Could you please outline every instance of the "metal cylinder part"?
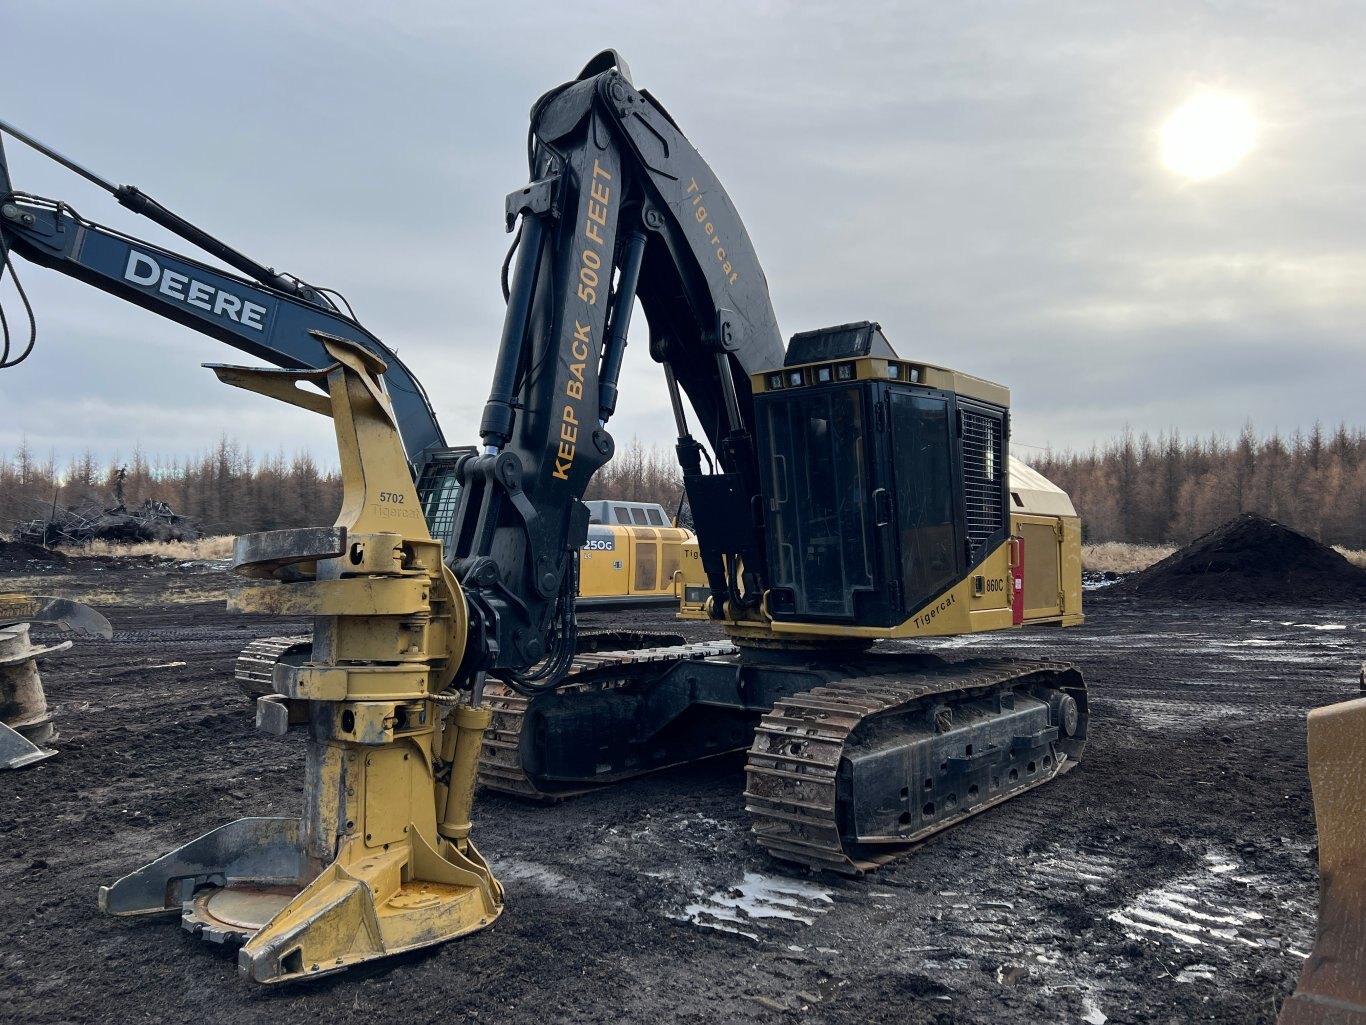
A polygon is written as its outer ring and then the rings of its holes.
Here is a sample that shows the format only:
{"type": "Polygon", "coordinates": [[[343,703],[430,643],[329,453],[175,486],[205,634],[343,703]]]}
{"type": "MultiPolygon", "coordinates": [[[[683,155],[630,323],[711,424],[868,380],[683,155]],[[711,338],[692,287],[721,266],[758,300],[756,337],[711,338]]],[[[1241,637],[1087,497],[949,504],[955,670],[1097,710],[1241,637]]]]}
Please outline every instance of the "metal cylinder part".
{"type": "Polygon", "coordinates": [[[467,705],[459,705],[446,720],[445,731],[456,733],[451,765],[450,781],[443,815],[437,830],[441,835],[462,844],[470,834],[473,796],[479,758],[484,732],[492,722],[492,709],[487,706],[473,708],[467,705]]]}
{"type": "Polygon", "coordinates": [[[1049,696],[1050,712],[1050,717],[1052,724],[1058,727],[1062,736],[1068,738],[1075,736],[1079,723],[1079,711],[1076,700],[1072,697],[1059,691],[1055,691],[1049,696]]]}
{"type": "Polygon", "coordinates": [[[36,661],[39,656],[66,649],[72,645],[69,640],[53,646],[35,647],[30,642],[29,625],[25,623],[0,628],[0,721],[35,745],[42,745],[56,738],[56,731],[49,712],[36,661]]]}

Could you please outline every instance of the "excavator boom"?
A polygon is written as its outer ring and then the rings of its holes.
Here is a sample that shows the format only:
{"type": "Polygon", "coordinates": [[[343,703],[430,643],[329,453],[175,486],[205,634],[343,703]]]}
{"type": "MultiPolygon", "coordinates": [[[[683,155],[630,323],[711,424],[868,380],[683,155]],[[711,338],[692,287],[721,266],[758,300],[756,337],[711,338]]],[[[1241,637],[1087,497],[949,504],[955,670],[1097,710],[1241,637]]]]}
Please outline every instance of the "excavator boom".
{"type": "Polygon", "coordinates": [[[347,338],[378,356],[385,364],[383,379],[392,398],[410,464],[421,467],[424,453],[446,445],[425,390],[395,353],[318,290],[261,266],[164,208],[133,186],[114,186],[0,121],[0,275],[13,254],[58,271],[287,370],[318,369],[329,365],[329,357],[312,332],[320,332],[347,338]],[[114,194],[123,204],[181,235],[209,254],[261,279],[233,274],[80,217],[67,203],[13,191],[3,145],[4,133],[12,134],[114,194]]]}

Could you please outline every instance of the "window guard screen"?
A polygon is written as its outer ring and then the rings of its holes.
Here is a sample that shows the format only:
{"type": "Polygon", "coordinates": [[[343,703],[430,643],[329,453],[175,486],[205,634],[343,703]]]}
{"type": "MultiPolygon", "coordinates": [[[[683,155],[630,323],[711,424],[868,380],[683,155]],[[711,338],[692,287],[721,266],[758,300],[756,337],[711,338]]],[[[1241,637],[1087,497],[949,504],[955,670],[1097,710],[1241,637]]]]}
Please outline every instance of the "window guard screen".
{"type": "Polygon", "coordinates": [[[417,482],[416,491],[423,514],[432,537],[445,543],[450,543],[460,486],[456,475],[457,465],[455,460],[433,460],[424,467],[417,482]]]}

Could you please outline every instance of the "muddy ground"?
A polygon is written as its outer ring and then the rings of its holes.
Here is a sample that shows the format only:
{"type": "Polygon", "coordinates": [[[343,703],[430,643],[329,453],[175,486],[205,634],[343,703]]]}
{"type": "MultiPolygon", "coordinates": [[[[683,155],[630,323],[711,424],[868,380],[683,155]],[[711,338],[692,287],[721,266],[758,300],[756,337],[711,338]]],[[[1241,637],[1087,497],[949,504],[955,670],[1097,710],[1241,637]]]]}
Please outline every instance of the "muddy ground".
{"type": "MultiPolygon", "coordinates": [[[[175,917],[121,921],[96,912],[96,888],[207,829],[239,816],[293,813],[301,796],[303,737],[271,738],[255,733],[250,709],[230,680],[234,656],[247,639],[303,625],[231,616],[218,600],[230,580],[219,566],[81,559],[37,572],[43,590],[98,602],[117,629],[113,641],[83,641],[42,667],[61,724],[60,755],[24,772],[0,773],[0,1020],[25,1023],[334,1021],[549,1022],[1119,1023],[1272,1022],[1312,941],[1317,892],[1312,807],[1303,747],[1306,709],[1354,695],[1366,641],[1366,606],[1312,608],[1186,605],[1089,594],[1086,627],[977,638],[949,647],[1066,657],[1082,665],[1093,693],[1090,749],[1078,770],[940,837],[900,864],[860,880],[791,874],[749,842],[739,756],[666,773],[550,808],[481,794],[474,834],[508,888],[508,909],[492,929],[421,954],[292,987],[261,989],[238,977],[232,955],[184,934],[175,917]]],[[[9,567],[0,588],[34,587],[23,567],[9,567]]],[[[671,626],[668,615],[629,613],[631,621],[671,626]]]]}

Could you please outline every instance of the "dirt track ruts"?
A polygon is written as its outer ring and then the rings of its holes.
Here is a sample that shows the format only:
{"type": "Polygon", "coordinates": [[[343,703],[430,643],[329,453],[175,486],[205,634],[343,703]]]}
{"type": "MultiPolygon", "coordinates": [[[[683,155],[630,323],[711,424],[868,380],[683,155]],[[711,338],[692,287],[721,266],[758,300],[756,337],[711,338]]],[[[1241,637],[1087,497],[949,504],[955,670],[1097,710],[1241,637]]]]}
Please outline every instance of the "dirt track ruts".
{"type": "MultiPolygon", "coordinates": [[[[742,806],[743,760],[735,756],[643,779],[550,808],[483,794],[476,807],[476,839],[508,887],[509,909],[492,929],[438,949],[297,987],[257,988],[238,977],[232,955],[191,938],[173,917],[119,921],[96,912],[95,888],[211,827],[242,815],[291,813],[299,807],[302,737],[270,738],[253,731],[251,711],[231,681],[232,660],[247,639],[302,625],[232,616],[216,602],[168,604],[156,597],[173,581],[176,594],[220,591],[222,570],[142,564],[102,571],[94,584],[145,604],[104,609],[119,632],[112,642],[84,641],[42,667],[61,733],[61,755],[29,770],[0,774],[0,1003],[2,1019],[28,1023],[157,1021],[234,1023],[325,1016],[329,1021],[668,1022],[1080,1022],[1100,1011],[1113,1023],[1272,1022],[1312,941],[1317,890],[1311,796],[1305,774],[1304,711],[1355,694],[1366,624],[1362,605],[1294,608],[1151,603],[1089,594],[1084,628],[979,637],[947,649],[1067,658],[1080,664],[1092,689],[1092,737],[1079,770],[933,841],[906,862],[859,880],[789,874],[750,843],[742,806]]],[[[633,626],[673,629],[669,615],[630,613],[633,626]]],[[[61,569],[67,586],[79,590],[80,567],[61,569]]]]}

